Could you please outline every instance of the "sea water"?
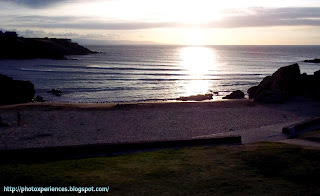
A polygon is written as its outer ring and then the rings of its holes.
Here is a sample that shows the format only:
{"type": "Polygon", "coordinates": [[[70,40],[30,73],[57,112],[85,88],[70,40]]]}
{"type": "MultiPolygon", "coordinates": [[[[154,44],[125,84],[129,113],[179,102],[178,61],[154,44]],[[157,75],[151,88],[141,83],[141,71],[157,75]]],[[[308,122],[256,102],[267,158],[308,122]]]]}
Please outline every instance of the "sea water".
{"type": "Polygon", "coordinates": [[[241,90],[245,92],[252,86],[257,85],[265,76],[270,75],[282,66],[298,63],[302,73],[312,74],[320,68],[320,64],[304,63],[303,60],[320,58],[320,46],[159,46],[122,46],[86,46],[90,49],[101,53],[81,56],[68,56],[69,60],[49,60],[45,59],[25,60],[0,60],[0,73],[4,74],[19,80],[29,80],[35,85],[36,93],[49,101],[60,102],[114,102],[160,100],[173,100],[179,97],[215,92],[219,93],[214,99],[219,99],[223,96],[235,90],[241,90]],[[62,90],[62,96],[58,97],[46,92],[52,89],[62,90]]]}

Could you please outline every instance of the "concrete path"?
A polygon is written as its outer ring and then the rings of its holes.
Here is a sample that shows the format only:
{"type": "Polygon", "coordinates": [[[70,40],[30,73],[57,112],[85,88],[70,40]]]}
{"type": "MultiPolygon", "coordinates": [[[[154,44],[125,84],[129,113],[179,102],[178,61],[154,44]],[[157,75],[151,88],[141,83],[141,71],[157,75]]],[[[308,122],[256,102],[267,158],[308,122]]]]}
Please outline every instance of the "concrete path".
{"type": "Polygon", "coordinates": [[[284,123],[274,125],[266,126],[245,130],[237,131],[233,131],[215,134],[200,136],[194,138],[203,138],[220,137],[224,137],[228,136],[237,135],[241,136],[243,145],[244,144],[248,143],[265,142],[278,142],[297,145],[305,146],[316,147],[320,149],[320,143],[310,141],[302,139],[292,138],[294,139],[290,139],[289,140],[288,135],[282,133],[282,128],[287,126],[301,122],[302,121],[298,121],[294,122],[284,123]]]}

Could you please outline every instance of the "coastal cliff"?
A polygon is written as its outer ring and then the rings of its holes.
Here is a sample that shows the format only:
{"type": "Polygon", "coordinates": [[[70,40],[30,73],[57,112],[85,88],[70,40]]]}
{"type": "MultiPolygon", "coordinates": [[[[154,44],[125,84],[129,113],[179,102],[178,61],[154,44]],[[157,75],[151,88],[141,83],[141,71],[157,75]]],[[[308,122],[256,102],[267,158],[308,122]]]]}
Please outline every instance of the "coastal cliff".
{"type": "Polygon", "coordinates": [[[37,58],[50,59],[65,59],[65,55],[84,55],[91,54],[96,52],[90,50],[78,44],[71,41],[71,39],[42,38],[30,38],[18,37],[15,32],[8,32],[2,33],[0,30],[0,59],[33,59],[37,58]]]}

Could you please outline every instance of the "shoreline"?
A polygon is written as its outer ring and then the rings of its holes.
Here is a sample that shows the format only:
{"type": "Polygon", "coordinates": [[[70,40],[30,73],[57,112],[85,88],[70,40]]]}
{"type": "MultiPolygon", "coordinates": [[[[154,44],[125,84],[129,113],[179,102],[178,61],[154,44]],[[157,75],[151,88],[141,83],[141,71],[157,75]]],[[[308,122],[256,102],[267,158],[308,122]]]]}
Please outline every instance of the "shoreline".
{"type": "Polygon", "coordinates": [[[33,107],[38,107],[36,106],[45,107],[57,107],[86,109],[103,108],[110,108],[114,107],[118,105],[148,105],[171,104],[212,104],[218,104],[227,102],[232,103],[242,103],[255,104],[252,100],[244,98],[245,99],[217,99],[198,101],[192,101],[170,100],[162,100],[144,101],[112,102],[97,102],[99,103],[91,102],[56,102],[52,101],[38,102],[34,102],[18,104],[4,105],[0,105],[0,110],[3,109],[12,109],[16,108],[33,107]]]}

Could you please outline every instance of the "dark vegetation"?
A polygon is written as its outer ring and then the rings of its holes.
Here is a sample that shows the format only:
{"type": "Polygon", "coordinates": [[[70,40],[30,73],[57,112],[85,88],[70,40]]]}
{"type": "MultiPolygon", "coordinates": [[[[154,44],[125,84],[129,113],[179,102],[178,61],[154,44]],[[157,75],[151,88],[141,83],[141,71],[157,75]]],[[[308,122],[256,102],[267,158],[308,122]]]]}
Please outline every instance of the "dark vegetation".
{"type": "Polygon", "coordinates": [[[320,195],[320,166],[319,161],[320,151],[286,144],[274,143],[261,143],[239,146],[228,146],[206,147],[187,148],[176,150],[166,150],[109,157],[59,161],[27,164],[0,164],[0,186],[14,186],[18,185],[31,186],[110,186],[109,194],[116,195],[320,195]]]}

